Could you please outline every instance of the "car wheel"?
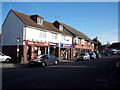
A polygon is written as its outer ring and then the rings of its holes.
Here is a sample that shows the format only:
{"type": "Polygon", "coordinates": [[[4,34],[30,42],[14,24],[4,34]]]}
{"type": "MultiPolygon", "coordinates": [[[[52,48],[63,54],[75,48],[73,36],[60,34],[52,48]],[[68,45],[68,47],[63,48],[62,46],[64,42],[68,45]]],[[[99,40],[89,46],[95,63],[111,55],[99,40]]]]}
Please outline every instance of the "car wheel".
{"type": "Polygon", "coordinates": [[[56,59],[54,63],[56,66],[58,63],[58,61],[56,59]]]}
{"type": "Polygon", "coordinates": [[[33,67],[34,65],[29,64],[29,67],[33,67]]]}
{"type": "Polygon", "coordinates": [[[8,58],[7,57],[6,62],[10,62],[10,59],[8,58]]]}
{"type": "Polygon", "coordinates": [[[45,62],[42,62],[41,65],[43,67],[47,66],[46,65],[45,62]]]}

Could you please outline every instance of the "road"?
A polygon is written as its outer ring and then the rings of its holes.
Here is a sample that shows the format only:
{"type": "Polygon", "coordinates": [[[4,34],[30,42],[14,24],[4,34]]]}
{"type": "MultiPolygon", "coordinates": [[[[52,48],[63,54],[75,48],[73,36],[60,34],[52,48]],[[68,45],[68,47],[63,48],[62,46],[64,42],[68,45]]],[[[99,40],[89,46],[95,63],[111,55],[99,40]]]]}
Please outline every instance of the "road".
{"type": "Polygon", "coordinates": [[[8,70],[2,71],[2,84],[3,88],[90,88],[94,89],[99,88],[107,88],[105,87],[112,88],[120,88],[119,83],[120,85],[120,78],[119,76],[115,74],[115,66],[116,62],[120,59],[120,57],[116,56],[109,56],[99,59],[92,60],[88,61],[84,61],[68,62],[62,62],[58,65],[54,65],[50,66],[42,67],[26,68],[22,69],[8,70]]]}

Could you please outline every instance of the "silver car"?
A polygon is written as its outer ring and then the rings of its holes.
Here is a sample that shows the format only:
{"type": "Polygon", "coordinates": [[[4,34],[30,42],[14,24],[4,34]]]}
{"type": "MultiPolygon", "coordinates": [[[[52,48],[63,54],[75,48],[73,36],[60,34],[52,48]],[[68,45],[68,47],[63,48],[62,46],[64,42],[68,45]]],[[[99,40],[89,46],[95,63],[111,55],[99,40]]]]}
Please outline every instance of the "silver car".
{"type": "Polygon", "coordinates": [[[81,53],[78,57],[77,55],[77,60],[90,60],[90,56],[89,53],[81,53]]]}
{"type": "Polygon", "coordinates": [[[31,60],[28,62],[29,66],[40,66],[41,65],[43,67],[47,65],[53,64],[57,65],[59,62],[58,57],[57,57],[53,55],[43,55],[39,56],[35,59],[31,60]]]}

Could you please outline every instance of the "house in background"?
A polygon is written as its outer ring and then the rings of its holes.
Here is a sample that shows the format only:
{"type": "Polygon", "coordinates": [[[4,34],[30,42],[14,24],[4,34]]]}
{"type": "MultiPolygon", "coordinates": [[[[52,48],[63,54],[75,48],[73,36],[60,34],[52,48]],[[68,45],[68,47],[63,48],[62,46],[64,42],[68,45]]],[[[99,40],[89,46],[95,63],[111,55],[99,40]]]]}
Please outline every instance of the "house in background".
{"type": "MultiPolygon", "coordinates": [[[[63,47],[68,48],[72,48],[72,37],[69,32],[64,32],[55,27],[52,22],[51,24],[50,22],[43,20],[45,19],[38,15],[28,15],[11,9],[8,14],[2,26],[2,50],[4,54],[11,56],[14,61],[19,60],[20,62],[21,58],[24,58],[24,62],[26,62],[34,58],[39,55],[44,54],[53,54],[61,59],[60,54],[60,47],[62,42],[63,47]]],[[[64,58],[71,58],[72,56],[70,49],[69,49],[68,54],[67,52],[64,56],[64,58]]]]}
{"type": "Polygon", "coordinates": [[[63,28],[64,30],[65,31],[71,33],[72,37],[73,36],[72,40],[72,44],[73,48],[72,52],[74,56],[75,59],[80,53],[88,52],[93,51],[94,51],[94,41],[91,40],[88,36],[81,32],[80,32],[72,27],[69,26],[56,20],[53,24],[54,24],[55,27],[59,28],[63,28]]]}
{"type": "Polygon", "coordinates": [[[120,51],[120,42],[115,42],[117,43],[112,43],[109,47],[109,49],[119,49],[120,51]]]}

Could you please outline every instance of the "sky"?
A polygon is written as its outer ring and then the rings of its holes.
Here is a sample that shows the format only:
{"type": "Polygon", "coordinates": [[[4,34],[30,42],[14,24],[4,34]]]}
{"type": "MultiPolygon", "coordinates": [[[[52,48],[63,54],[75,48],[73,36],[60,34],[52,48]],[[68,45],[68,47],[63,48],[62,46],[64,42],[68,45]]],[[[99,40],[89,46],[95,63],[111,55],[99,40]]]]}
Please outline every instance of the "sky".
{"type": "MultiPolygon", "coordinates": [[[[111,43],[119,41],[118,40],[118,3],[116,2],[12,2],[11,4],[11,8],[14,10],[30,15],[37,14],[44,18],[46,20],[50,22],[55,22],[53,21],[57,20],[68,25],[69,25],[74,28],[81,32],[85,33],[86,35],[92,39],[96,37],[99,37],[99,41],[103,43],[101,44],[106,44],[107,42],[111,43]]],[[[8,2],[2,2],[2,23],[0,24],[0,28],[5,19],[10,9],[10,3],[8,2]]]]}

